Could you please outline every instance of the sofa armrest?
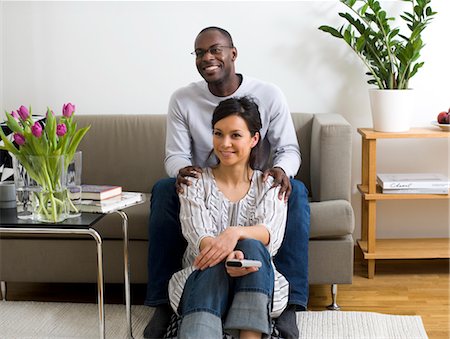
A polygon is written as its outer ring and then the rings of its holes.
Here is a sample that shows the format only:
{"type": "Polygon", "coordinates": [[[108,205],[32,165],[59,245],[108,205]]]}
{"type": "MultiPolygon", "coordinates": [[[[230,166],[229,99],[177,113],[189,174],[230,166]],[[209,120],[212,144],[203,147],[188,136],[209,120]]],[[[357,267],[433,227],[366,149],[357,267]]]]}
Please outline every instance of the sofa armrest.
{"type": "Polygon", "coordinates": [[[351,168],[352,146],[352,127],[341,115],[335,114],[315,114],[313,121],[311,139],[311,160],[310,164],[311,188],[312,201],[321,201],[341,199],[349,201],[351,194],[351,168]]]}

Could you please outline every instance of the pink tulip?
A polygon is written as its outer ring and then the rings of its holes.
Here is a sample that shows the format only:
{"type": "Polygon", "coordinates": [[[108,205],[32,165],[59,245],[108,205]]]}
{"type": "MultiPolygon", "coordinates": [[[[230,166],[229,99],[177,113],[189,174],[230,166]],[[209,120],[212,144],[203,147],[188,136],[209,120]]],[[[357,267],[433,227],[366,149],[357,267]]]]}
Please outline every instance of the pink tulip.
{"type": "Polygon", "coordinates": [[[13,111],[12,110],[11,115],[15,120],[19,120],[19,116],[17,112],[18,111],[13,111]]]}
{"type": "Polygon", "coordinates": [[[26,120],[29,116],[29,112],[27,108],[26,107],[22,105],[19,109],[18,112],[19,115],[22,120],[26,120]]]}
{"type": "Polygon", "coordinates": [[[75,110],[75,105],[70,104],[72,103],[66,103],[68,104],[64,104],[63,107],[62,112],[65,117],[70,118],[74,112],[75,110]]]}
{"type": "Polygon", "coordinates": [[[35,122],[31,128],[32,133],[36,138],[40,138],[42,134],[42,127],[39,122],[35,122]]]}
{"type": "Polygon", "coordinates": [[[25,138],[22,134],[16,133],[14,133],[13,138],[16,143],[20,146],[24,144],[25,144],[25,138]]]}
{"type": "Polygon", "coordinates": [[[58,124],[56,130],[56,134],[60,137],[65,135],[67,131],[67,128],[65,124],[58,124]]]}

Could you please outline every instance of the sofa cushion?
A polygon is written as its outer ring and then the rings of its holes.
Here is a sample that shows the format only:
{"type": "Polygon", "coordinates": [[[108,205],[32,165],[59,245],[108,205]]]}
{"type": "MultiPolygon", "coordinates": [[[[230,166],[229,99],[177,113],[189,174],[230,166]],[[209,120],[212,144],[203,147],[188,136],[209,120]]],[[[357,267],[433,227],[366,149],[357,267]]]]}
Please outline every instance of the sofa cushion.
{"type": "Polygon", "coordinates": [[[314,118],[311,132],[310,169],[310,174],[311,188],[310,195],[313,201],[344,200],[350,201],[351,174],[352,138],[353,131],[351,125],[341,116],[337,114],[317,114],[314,118]]]}
{"type": "Polygon", "coordinates": [[[351,204],[345,200],[332,200],[334,201],[312,202],[310,204],[310,216],[311,220],[310,233],[310,238],[317,238],[338,237],[352,234],[354,229],[354,216],[351,204]]]}
{"type": "Polygon", "coordinates": [[[122,186],[124,191],[136,191],[148,193],[156,181],[167,176],[164,169],[164,159],[166,115],[78,115],[77,120],[78,126],[82,127],[91,124],[91,128],[81,142],[79,149],[83,152],[82,159],[83,164],[82,177],[82,182],[88,184],[105,184],[122,186]]]}

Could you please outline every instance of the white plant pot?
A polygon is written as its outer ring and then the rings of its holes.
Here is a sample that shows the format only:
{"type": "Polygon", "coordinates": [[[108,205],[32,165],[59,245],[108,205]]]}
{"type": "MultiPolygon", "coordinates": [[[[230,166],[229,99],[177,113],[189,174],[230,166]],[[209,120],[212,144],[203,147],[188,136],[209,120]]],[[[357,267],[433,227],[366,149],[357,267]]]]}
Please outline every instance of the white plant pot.
{"type": "Polygon", "coordinates": [[[402,90],[390,89],[370,89],[369,94],[372,116],[374,130],[381,132],[404,132],[409,131],[411,122],[411,116],[414,106],[413,99],[413,91],[409,89],[402,90]]]}

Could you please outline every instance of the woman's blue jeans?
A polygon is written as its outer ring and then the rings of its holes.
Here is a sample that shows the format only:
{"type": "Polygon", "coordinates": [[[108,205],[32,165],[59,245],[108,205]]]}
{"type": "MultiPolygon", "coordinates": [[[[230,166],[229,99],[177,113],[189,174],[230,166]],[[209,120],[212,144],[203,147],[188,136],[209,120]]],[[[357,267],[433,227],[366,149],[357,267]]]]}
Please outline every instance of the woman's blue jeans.
{"type": "Polygon", "coordinates": [[[203,271],[197,270],[190,275],[185,286],[178,311],[182,319],[177,338],[222,338],[222,328],[235,337],[239,337],[239,330],[244,329],[270,334],[270,313],[274,284],[274,274],[269,253],[260,241],[252,239],[246,239],[238,242],[236,249],[242,251],[246,259],[260,260],[262,264],[261,268],[257,271],[241,277],[233,278],[228,275],[224,263],[220,263],[203,271]]]}
{"type": "MultiPolygon", "coordinates": [[[[176,192],[174,178],[160,179],[153,187],[151,201],[151,209],[149,221],[148,272],[147,292],[145,305],[156,306],[168,303],[168,283],[173,273],[182,268],[181,260],[186,247],[186,242],[182,235],[179,217],[180,206],[178,196],[176,192]]],[[[290,284],[289,303],[303,308],[307,307],[309,290],[308,279],[308,249],[310,218],[310,211],[308,199],[308,192],[303,183],[291,178],[292,192],[288,202],[288,213],[285,237],[283,243],[274,259],[277,270],[284,275],[290,284]]]]}

